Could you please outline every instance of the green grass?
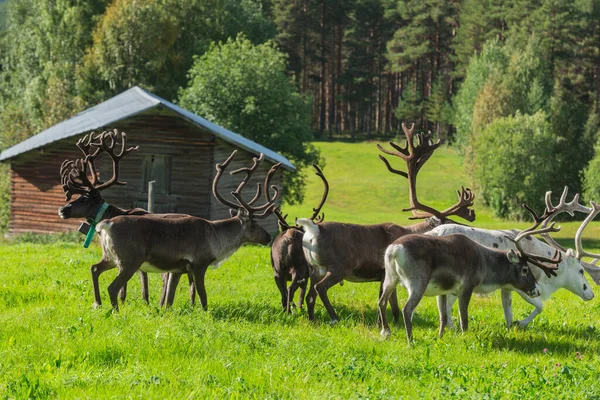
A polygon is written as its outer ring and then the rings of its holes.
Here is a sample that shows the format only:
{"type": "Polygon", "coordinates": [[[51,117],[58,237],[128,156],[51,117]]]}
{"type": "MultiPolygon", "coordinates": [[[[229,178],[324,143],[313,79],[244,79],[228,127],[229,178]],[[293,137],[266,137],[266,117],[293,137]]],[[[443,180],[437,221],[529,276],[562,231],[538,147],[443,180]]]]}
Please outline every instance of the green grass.
{"type": "MultiPolygon", "coordinates": [[[[586,303],[564,291],[557,292],[527,330],[505,329],[499,296],[473,297],[470,309],[470,330],[464,334],[449,330],[441,340],[436,337],[438,320],[434,298],[425,298],[417,309],[414,320],[415,345],[407,346],[402,323],[392,326],[392,338],[383,341],[376,326],[377,283],[347,284],[330,289],[330,297],[342,321],[333,327],[322,304],[318,300],[315,324],[308,321],[304,310],[288,315],[280,310],[279,294],[273,281],[268,247],[245,246],[220,267],[207,273],[208,311],[189,307],[185,285],[181,284],[172,310],[158,309],[160,278],[155,274],[150,276],[151,306],[142,303],[137,276],[130,283],[127,301],[116,314],[107,306],[94,310],[89,266],[100,258],[100,249],[95,245],[86,250],[66,237],[50,240],[34,237],[17,243],[0,243],[0,262],[3,274],[0,283],[0,398],[400,398],[444,398],[453,396],[465,398],[600,398],[600,304],[596,299],[586,303]]],[[[319,144],[328,162],[326,171],[332,186],[325,219],[370,223],[389,220],[405,224],[406,218],[399,210],[405,203],[406,182],[386,172],[367,144],[319,144]]],[[[429,161],[443,167],[447,178],[436,177],[426,166],[421,180],[422,200],[443,206],[454,201],[454,196],[441,193],[455,188],[460,168],[452,151],[444,148],[429,161]]],[[[309,212],[320,197],[320,185],[311,179],[306,205],[287,209],[291,216],[309,212]]],[[[531,312],[531,306],[514,296],[515,317],[521,319],[531,312]]],[[[478,206],[479,217],[491,227],[515,226],[509,222],[495,221],[478,206]]],[[[106,288],[116,273],[109,270],[99,279],[104,303],[108,302],[106,288]]],[[[399,290],[400,305],[406,300],[406,291],[399,290]]]]}
{"type": "MultiPolygon", "coordinates": [[[[377,156],[382,153],[376,147],[376,142],[350,143],[332,142],[315,143],[326,159],[326,165],[323,171],[330,185],[329,196],[323,209],[326,221],[339,221],[365,224],[385,222],[392,222],[403,225],[416,223],[408,219],[411,214],[400,210],[409,206],[408,183],[405,178],[388,172],[384,164],[377,156]]],[[[440,210],[444,209],[456,203],[457,199],[456,191],[461,185],[468,186],[468,180],[456,151],[448,147],[440,147],[423,167],[419,174],[417,182],[419,201],[440,210]]],[[[283,212],[289,214],[288,221],[293,222],[294,218],[309,217],[312,213],[312,208],[317,206],[322,196],[323,186],[321,181],[310,168],[303,172],[307,175],[307,189],[304,204],[283,207],[283,212]]],[[[482,203],[476,192],[475,203],[476,221],[471,225],[489,229],[523,228],[530,225],[530,221],[518,222],[497,219],[482,203]]],[[[574,247],[572,239],[581,222],[561,222],[562,230],[554,235],[565,246],[574,247]]],[[[592,223],[586,230],[586,238],[600,237],[600,224],[592,223]]],[[[397,157],[386,156],[394,168],[406,170],[404,162],[397,157]]],[[[553,197],[554,204],[558,202],[559,193],[555,193],[553,197]]],[[[600,248],[600,240],[592,243],[600,248]]],[[[458,222],[467,223],[459,218],[454,218],[458,222]]]]}
{"type": "MultiPolygon", "coordinates": [[[[172,310],[156,308],[160,278],[151,274],[151,307],[141,303],[138,278],[131,280],[128,301],[116,315],[108,307],[92,310],[92,290],[88,267],[101,256],[98,246],[85,250],[78,244],[45,244],[0,245],[3,276],[0,286],[0,397],[15,398],[124,398],[204,398],[208,397],[265,398],[335,398],[438,397],[454,395],[494,398],[520,396],[530,398],[542,392],[546,398],[600,396],[600,304],[596,301],[584,302],[567,293],[558,293],[526,331],[504,328],[499,296],[472,299],[469,333],[449,332],[441,339],[436,338],[437,314],[434,298],[426,298],[415,313],[415,346],[407,346],[402,325],[392,325],[393,337],[382,341],[375,323],[377,284],[347,284],[330,289],[330,295],[342,321],[333,327],[328,325],[328,317],[320,302],[317,306],[317,323],[309,323],[304,312],[287,315],[281,311],[265,247],[244,247],[220,268],[207,274],[209,312],[190,307],[182,284],[172,310]]],[[[515,315],[522,319],[530,310],[530,306],[515,297],[515,315]]],[[[115,274],[112,270],[101,276],[102,298],[107,302],[106,287],[115,274]]],[[[407,296],[403,290],[399,291],[401,305],[407,296]]]]}

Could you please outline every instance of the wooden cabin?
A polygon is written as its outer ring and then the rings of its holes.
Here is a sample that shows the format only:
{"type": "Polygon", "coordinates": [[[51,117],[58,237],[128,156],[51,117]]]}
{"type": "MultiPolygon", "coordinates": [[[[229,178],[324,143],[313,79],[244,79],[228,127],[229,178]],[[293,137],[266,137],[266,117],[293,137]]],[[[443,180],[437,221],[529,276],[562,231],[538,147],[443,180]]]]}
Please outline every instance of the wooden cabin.
{"type": "MultiPolygon", "coordinates": [[[[252,158],[263,152],[264,160],[247,186],[247,199],[251,198],[256,190],[256,183],[264,180],[267,170],[277,162],[283,164],[271,183],[281,187],[283,169],[293,172],[296,168],[286,158],[267,148],[202,118],[138,87],[134,87],[42,132],[0,153],[0,162],[9,162],[11,174],[11,208],[9,234],[28,232],[47,233],[75,230],[82,221],[71,219],[62,220],[56,210],[67,202],[60,181],[60,167],[63,160],[83,158],[75,143],[86,134],[114,128],[126,133],[129,146],[139,146],[139,150],[123,157],[120,167],[120,180],[127,182],[127,186],[112,186],[102,193],[107,202],[122,208],[147,207],[148,182],[154,179],[154,212],[172,212],[189,214],[213,220],[229,217],[229,211],[214,198],[211,187],[216,172],[215,164],[226,160],[233,150],[239,150],[228,171],[232,171],[242,166],[252,166],[252,158]]],[[[230,195],[242,176],[231,177],[227,172],[221,178],[219,190],[222,195],[230,195]]],[[[105,155],[98,158],[97,167],[103,180],[110,178],[113,172],[109,157],[105,155]]],[[[277,231],[277,222],[274,216],[258,222],[270,232],[277,231]]]]}

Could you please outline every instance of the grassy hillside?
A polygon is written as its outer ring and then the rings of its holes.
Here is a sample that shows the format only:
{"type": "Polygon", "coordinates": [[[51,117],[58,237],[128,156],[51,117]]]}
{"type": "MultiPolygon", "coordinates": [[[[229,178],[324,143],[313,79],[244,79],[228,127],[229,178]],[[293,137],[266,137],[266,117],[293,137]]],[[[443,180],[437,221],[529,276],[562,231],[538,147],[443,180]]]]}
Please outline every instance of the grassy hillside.
{"type": "MultiPolygon", "coordinates": [[[[378,223],[388,221],[400,224],[410,224],[415,222],[409,220],[410,213],[400,210],[409,206],[408,195],[408,184],[405,178],[388,172],[383,162],[379,160],[376,142],[351,143],[335,142],[320,142],[315,145],[321,150],[326,162],[324,173],[330,184],[330,190],[327,202],[323,209],[327,220],[360,223],[378,223]]],[[[423,203],[441,210],[454,204],[457,200],[456,190],[460,189],[461,185],[468,186],[468,180],[455,150],[448,147],[440,147],[421,170],[417,180],[419,200],[423,203]]],[[[289,214],[288,220],[293,223],[294,217],[308,217],[321,198],[323,185],[311,168],[304,171],[309,177],[304,205],[284,206],[282,211],[289,214]]],[[[475,208],[477,217],[472,225],[490,229],[522,228],[530,225],[528,221],[522,223],[495,218],[489,209],[484,207],[476,192],[475,208]]],[[[562,231],[554,235],[566,246],[573,247],[572,239],[579,225],[579,222],[563,222],[562,231]]],[[[600,224],[592,222],[586,231],[587,246],[600,247],[600,242],[592,239],[600,237],[600,224]]],[[[405,163],[399,158],[386,156],[393,166],[405,171],[405,163]]],[[[560,193],[555,193],[553,201],[557,204],[560,193]]],[[[466,222],[457,218],[457,222],[466,222]]]]}
{"type": "MultiPolygon", "coordinates": [[[[434,298],[425,298],[416,310],[414,321],[415,346],[407,347],[402,322],[392,325],[392,338],[382,340],[376,325],[377,283],[336,285],[328,293],[341,321],[333,327],[321,302],[316,302],[316,323],[309,322],[303,309],[288,315],[281,311],[279,295],[273,280],[268,247],[244,246],[217,270],[210,270],[206,277],[209,311],[189,307],[185,284],[180,285],[173,309],[165,310],[157,308],[160,279],[155,273],[150,276],[151,306],[142,303],[137,275],[130,283],[128,300],[116,314],[108,306],[92,310],[93,295],[89,266],[99,260],[101,251],[96,244],[84,250],[79,243],[34,244],[0,242],[0,372],[0,398],[178,398],[291,398],[295,399],[424,398],[600,398],[600,289],[595,287],[596,299],[586,303],[562,289],[546,302],[544,311],[525,330],[505,329],[499,294],[473,298],[470,307],[470,330],[465,334],[449,330],[442,339],[437,338],[438,315],[434,298]]],[[[365,222],[394,221],[407,224],[406,214],[398,210],[406,204],[406,181],[385,171],[373,144],[319,144],[328,163],[325,171],[331,183],[330,199],[324,209],[327,220],[365,222]]],[[[453,189],[461,185],[459,160],[450,149],[441,149],[424,169],[420,181],[422,201],[441,207],[454,203],[453,189]]],[[[308,215],[321,196],[320,182],[311,177],[306,205],[286,208],[291,215],[308,215]]],[[[498,227],[519,225],[494,219],[478,205],[478,225],[498,227]]],[[[517,296],[513,298],[515,318],[523,319],[533,308],[517,296]]],[[[116,274],[114,270],[101,275],[100,284],[103,301],[108,302],[106,288],[116,274]]],[[[405,290],[398,290],[401,306],[407,298],[405,290]]],[[[576,224],[569,224],[562,234],[575,229],[576,224]]]]}

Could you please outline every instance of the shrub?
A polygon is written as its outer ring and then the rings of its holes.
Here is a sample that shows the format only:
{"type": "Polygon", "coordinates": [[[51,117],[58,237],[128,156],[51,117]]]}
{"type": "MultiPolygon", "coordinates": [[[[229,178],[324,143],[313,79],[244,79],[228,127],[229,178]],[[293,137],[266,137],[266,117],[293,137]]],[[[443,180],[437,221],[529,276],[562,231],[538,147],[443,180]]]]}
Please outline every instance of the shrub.
{"type": "MultiPolygon", "coordinates": [[[[189,83],[188,87],[180,91],[179,99],[181,106],[212,121],[276,151],[288,157],[297,167],[301,168],[319,161],[319,152],[308,142],[312,139],[311,122],[311,103],[309,99],[299,95],[294,84],[286,74],[287,58],[272,41],[255,46],[242,34],[235,39],[230,39],[225,43],[213,44],[208,52],[196,60],[188,75],[189,83]]],[[[303,197],[304,179],[301,175],[284,174],[284,185],[283,198],[290,203],[301,201],[303,197]]]]}
{"type": "Polygon", "coordinates": [[[514,116],[498,118],[485,128],[477,140],[475,146],[476,176],[478,184],[477,188],[484,201],[498,216],[510,218],[521,217],[526,214],[521,208],[521,203],[526,203],[538,211],[543,208],[544,195],[547,190],[560,188],[561,182],[554,182],[553,172],[556,167],[553,155],[558,139],[552,134],[544,113],[540,111],[533,115],[522,115],[518,113],[514,116]]]}

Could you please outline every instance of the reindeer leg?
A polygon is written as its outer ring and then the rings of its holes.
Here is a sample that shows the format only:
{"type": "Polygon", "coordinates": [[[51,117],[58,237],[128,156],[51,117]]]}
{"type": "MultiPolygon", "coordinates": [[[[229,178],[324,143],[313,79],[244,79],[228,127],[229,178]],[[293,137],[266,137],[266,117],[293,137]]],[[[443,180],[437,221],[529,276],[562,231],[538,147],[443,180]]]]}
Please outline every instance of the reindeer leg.
{"type": "Polygon", "coordinates": [[[194,279],[193,274],[188,272],[187,274],[188,278],[189,289],[190,303],[191,307],[195,306],[195,296],[196,292],[194,283],[194,279]]]}
{"type": "Polygon", "coordinates": [[[283,310],[287,310],[288,300],[288,292],[286,286],[286,280],[282,273],[276,273],[274,277],[275,282],[279,291],[280,291],[281,297],[281,302],[283,310]]]}
{"type": "Polygon", "coordinates": [[[119,297],[122,303],[124,303],[126,299],[127,287],[126,283],[121,289],[119,292],[119,297]]]}
{"type": "Polygon", "coordinates": [[[161,291],[161,296],[159,302],[159,306],[162,307],[164,306],[166,299],[166,295],[168,286],[169,274],[167,273],[161,273],[162,286],[161,291]]]}
{"type": "Polygon", "coordinates": [[[181,274],[177,273],[169,273],[168,275],[168,279],[166,295],[166,307],[171,307],[173,304],[176,291],[179,281],[181,277],[181,274]]]}
{"type": "Polygon", "coordinates": [[[142,298],[146,304],[149,304],[148,280],[148,276],[147,273],[140,270],[139,272],[141,285],[142,298]]]}
{"type": "Polygon", "coordinates": [[[287,313],[291,312],[291,307],[293,303],[293,301],[294,295],[299,286],[297,274],[293,274],[291,283],[288,289],[287,296],[288,301],[287,304],[287,313]]]}
{"type": "Polygon", "coordinates": [[[447,294],[446,297],[446,326],[451,329],[455,328],[452,318],[452,312],[453,304],[457,301],[457,297],[451,294],[447,294]]]}
{"type": "Polygon", "coordinates": [[[322,278],[312,274],[310,276],[310,282],[308,294],[306,300],[307,307],[307,311],[309,318],[309,320],[314,321],[315,317],[314,316],[314,309],[316,301],[317,293],[314,283],[320,281],[322,278]]]}
{"type": "Polygon", "coordinates": [[[402,310],[408,342],[411,343],[412,339],[412,320],[415,308],[419,303],[424,295],[428,282],[428,280],[424,280],[416,282],[411,286],[407,285],[408,294],[408,298],[402,310]]]}
{"type": "Polygon", "coordinates": [[[445,295],[441,295],[436,297],[440,321],[439,335],[440,339],[443,335],[445,327],[448,319],[447,302],[447,296],[445,295]]]}
{"type": "Polygon", "coordinates": [[[396,292],[396,288],[398,281],[397,276],[393,274],[386,273],[384,280],[382,280],[380,287],[380,297],[378,303],[378,322],[381,328],[381,335],[385,337],[389,337],[391,333],[387,320],[387,303],[390,299],[392,295],[396,292]]]}
{"type": "Polygon", "coordinates": [[[520,321],[514,321],[519,324],[519,328],[525,329],[529,323],[538,315],[543,311],[543,303],[540,298],[532,298],[519,291],[517,291],[522,298],[530,304],[534,306],[535,308],[528,317],[520,321]]]}
{"type": "MultiPolygon", "coordinates": [[[[391,307],[394,320],[394,323],[398,323],[400,314],[397,298],[396,286],[395,286],[393,291],[389,297],[389,302],[391,307]]],[[[379,297],[380,299],[383,293],[384,280],[382,280],[380,284],[379,297]]],[[[378,317],[378,323],[381,327],[381,320],[379,314],[378,317]]]]}
{"type": "Polygon", "coordinates": [[[328,298],[327,292],[329,288],[343,281],[343,274],[343,269],[332,269],[335,271],[342,271],[341,273],[337,273],[335,274],[328,270],[324,278],[319,282],[314,285],[316,290],[318,294],[325,306],[330,316],[332,325],[338,322],[338,317],[328,298]]]}
{"type": "Polygon", "coordinates": [[[141,265],[141,263],[136,263],[138,264],[133,264],[132,268],[129,263],[125,268],[121,267],[119,269],[119,273],[113,281],[108,287],[108,291],[112,306],[118,312],[118,301],[117,297],[120,290],[128,281],[135,273],[141,265]]]}
{"type": "Polygon", "coordinates": [[[194,285],[198,294],[203,309],[207,311],[207,296],[204,283],[205,274],[209,265],[192,265],[191,267],[194,279],[194,285]]]}
{"type": "Polygon", "coordinates": [[[464,332],[468,329],[468,306],[472,295],[473,289],[472,287],[464,288],[458,299],[459,303],[459,309],[460,319],[461,331],[464,332]]]}
{"type": "Polygon", "coordinates": [[[509,330],[512,325],[513,321],[512,300],[512,291],[508,289],[501,289],[501,297],[505,320],[507,328],[509,330]]]}
{"type": "Polygon", "coordinates": [[[299,297],[297,305],[299,309],[301,309],[303,305],[305,297],[306,290],[307,284],[309,278],[308,277],[303,280],[303,282],[298,286],[300,286],[299,297]]]}
{"type": "Polygon", "coordinates": [[[96,308],[102,305],[100,293],[98,279],[99,279],[99,275],[105,271],[115,268],[115,264],[110,261],[102,259],[99,263],[95,264],[90,267],[92,278],[94,294],[94,302],[93,307],[96,308]]]}

